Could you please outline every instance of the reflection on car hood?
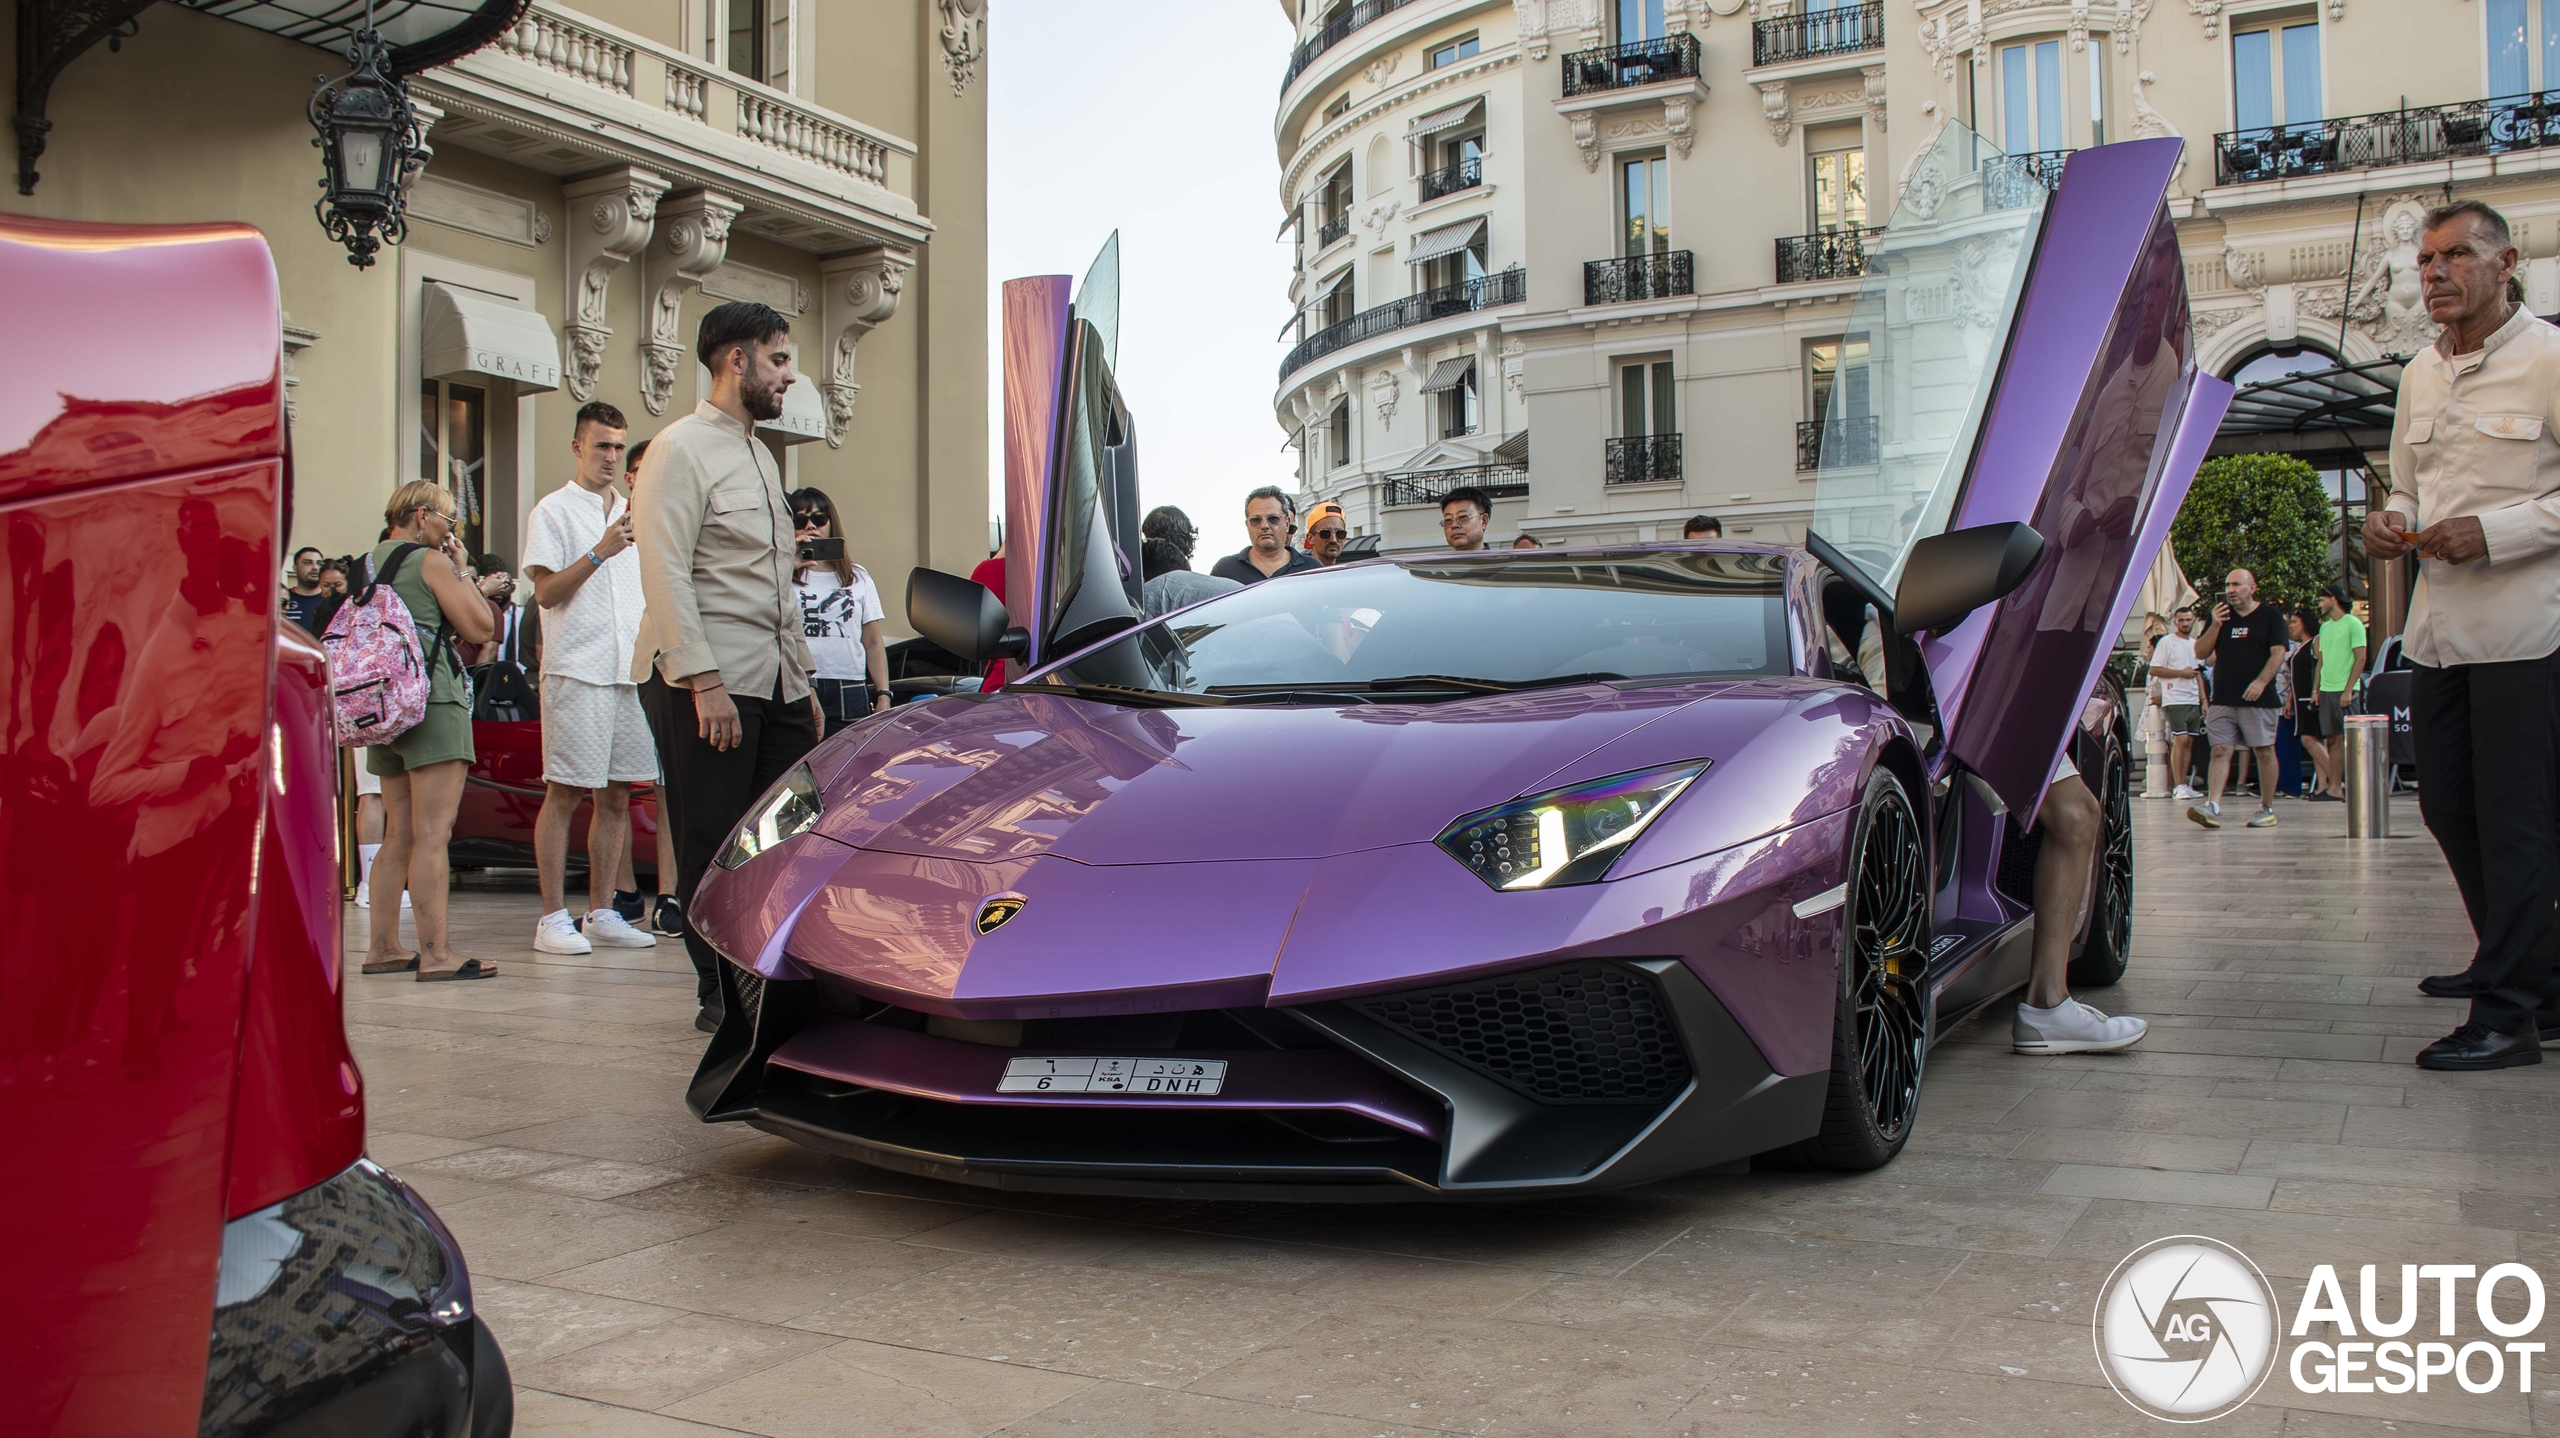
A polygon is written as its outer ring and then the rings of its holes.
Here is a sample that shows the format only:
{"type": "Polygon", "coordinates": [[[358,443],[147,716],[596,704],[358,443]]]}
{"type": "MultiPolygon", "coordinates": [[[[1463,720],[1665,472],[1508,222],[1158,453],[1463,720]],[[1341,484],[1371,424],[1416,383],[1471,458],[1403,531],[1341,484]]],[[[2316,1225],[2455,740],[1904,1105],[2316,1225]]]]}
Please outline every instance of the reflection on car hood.
{"type": "Polygon", "coordinates": [[[827,780],[821,835],[869,849],[980,862],[1020,860],[1048,854],[1094,865],[1311,858],[1433,838],[1456,816],[1542,787],[1541,780],[1591,751],[1732,685],[1729,680],[1624,688],[1598,684],[1418,704],[1139,709],[1033,693],[933,701],[904,707],[827,780]]]}

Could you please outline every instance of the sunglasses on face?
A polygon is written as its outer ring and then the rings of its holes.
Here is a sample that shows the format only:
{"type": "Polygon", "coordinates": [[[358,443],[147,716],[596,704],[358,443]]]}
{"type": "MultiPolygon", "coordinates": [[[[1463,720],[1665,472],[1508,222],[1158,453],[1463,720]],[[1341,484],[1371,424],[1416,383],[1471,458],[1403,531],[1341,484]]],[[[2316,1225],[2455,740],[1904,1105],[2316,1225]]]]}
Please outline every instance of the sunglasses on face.
{"type": "Polygon", "coordinates": [[[830,521],[827,516],[815,513],[795,513],[794,518],[795,528],[814,528],[826,526],[830,521]]]}
{"type": "Polygon", "coordinates": [[[1288,522],[1286,516],[1274,515],[1276,516],[1248,516],[1247,523],[1253,526],[1280,525],[1288,522]]]}
{"type": "Polygon", "coordinates": [[[1342,539],[1346,537],[1347,531],[1341,528],[1327,527],[1309,531],[1308,538],[1313,539],[1342,539]]]}
{"type": "Polygon", "coordinates": [[[1441,523],[1444,528],[1461,525],[1472,522],[1480,522],[1481,517],[1470,513],[1463,513],[1458,515],[1444,516],[1441,523]]]}

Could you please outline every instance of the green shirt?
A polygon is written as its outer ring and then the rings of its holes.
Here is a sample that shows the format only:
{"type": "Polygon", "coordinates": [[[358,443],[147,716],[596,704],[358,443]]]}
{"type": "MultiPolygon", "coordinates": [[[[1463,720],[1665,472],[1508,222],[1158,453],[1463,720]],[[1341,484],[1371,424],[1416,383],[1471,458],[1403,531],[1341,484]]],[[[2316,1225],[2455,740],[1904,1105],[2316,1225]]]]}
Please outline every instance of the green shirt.
{"type": "MultiPolygon", "coordinates": [[[[434,643],[438,628],[446,623],[443,611],[425,579],[424,560],[434,549],[421,545],[404,559],[390,586],[409,610],[430,674],[429,703],[460,703],[464,700],[463,681],[458,656],[448,646],[441,648],[434,643]]],[[[372,553],[372,573],[380,574],[395,548],[414,541],[384,540],[372,553]]]]}
{"type": "Polygon", "coordinates": [[[2319,628],[2320,672],[2320,687],[2323,693],[2336,693],[2346,691],[2355,650],[2367,644],[2366,630],[2361,620],[2351,613],[2342,613],[2340,617],[2324,621],[2319,628]]]}

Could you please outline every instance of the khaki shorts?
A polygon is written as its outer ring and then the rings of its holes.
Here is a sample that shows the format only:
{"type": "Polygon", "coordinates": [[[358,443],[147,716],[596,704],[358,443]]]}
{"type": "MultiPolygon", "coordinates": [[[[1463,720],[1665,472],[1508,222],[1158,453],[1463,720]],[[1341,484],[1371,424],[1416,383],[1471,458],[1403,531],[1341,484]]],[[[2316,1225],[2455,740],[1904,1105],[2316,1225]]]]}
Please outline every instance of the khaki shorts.
{"type": "Polygon", "coordinates": [[[2226,746],[2264,748],[2274,745],[2282,710],[2274,707],[2213,705],[2208,712],[2206,730],[2209,742],[2216,747],[2226,746]]]}
{"type": "Polygon", "coordinates": [[[388,778],[442,762],[461,760],[467,764],[476,757],[469,707],[458,702],[430,702],[420,723],[389,744],[367,747],[367,764],[375,775],[388,778]]]}

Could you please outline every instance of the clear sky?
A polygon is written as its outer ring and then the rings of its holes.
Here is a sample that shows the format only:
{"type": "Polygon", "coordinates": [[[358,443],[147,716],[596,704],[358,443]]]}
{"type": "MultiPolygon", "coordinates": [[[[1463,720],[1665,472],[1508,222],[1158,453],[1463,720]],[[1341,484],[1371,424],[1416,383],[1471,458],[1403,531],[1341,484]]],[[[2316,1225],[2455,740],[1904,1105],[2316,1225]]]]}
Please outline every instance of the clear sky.
{"type": "MultiPolygon", "coordinates": [[[[986,82],[989,86],[990,274],[999,292],[1004,279],[1052,272],[1080,278],[1113,228],[1121,231],[1123,300],[1118,378],[1137,425],[1143,502],[1181,505],[1203,532],[1196,567],[1243,546],[1242,495],[1261,483],[1295,489],[1295,450],[1285,449],[1270,406],[1285,346],[1274,339],[1288,315],[1289,248],[1273,236],[1282,218],[1272,128],[1277,94],[1293,34],[1276,0],[1011,0],[991,8],[986,82]]],[[[990,299],[990,514],[1001,518],[1000,295],[990,299]]]]}

